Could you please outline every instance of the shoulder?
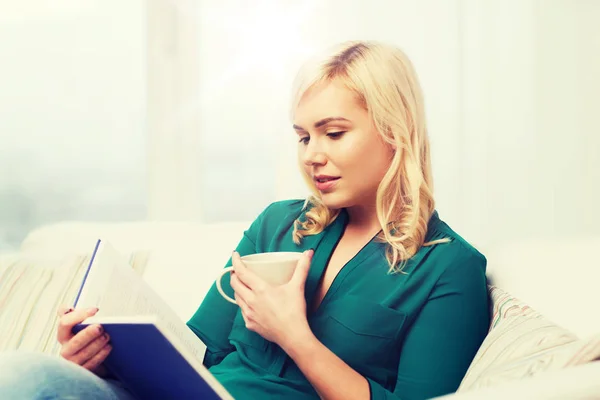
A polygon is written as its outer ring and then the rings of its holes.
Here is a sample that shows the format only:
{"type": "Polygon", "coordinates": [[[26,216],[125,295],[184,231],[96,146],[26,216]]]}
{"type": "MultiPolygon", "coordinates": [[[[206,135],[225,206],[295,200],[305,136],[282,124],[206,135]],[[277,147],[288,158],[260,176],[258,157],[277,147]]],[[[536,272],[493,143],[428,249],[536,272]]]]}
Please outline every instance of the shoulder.
{"type": "Polygon", "coordinates": [[[283,200],[274,202],[268,205],[262,213],[264,218],[269,218],[287,216],[293,216],[295,219],[299,216],[303,209],[305,204],[305,199],[291,199],[289,200],[283,200]]]}
{"type": "Polygon", "coordinates": [[[276,251],[288,246],[294,246],[292,234],[296,221],[303,211],[305,200],[295,199],[274,202],[265,207],[252,223],[250,227],[243,234],[254,243],[257,252],[276,251]]]}
{"type": "Polygon", "coordinates": [[[448,278],[457,277],[463,280],[471,278],[478,280],[485,278],[487,263],[487,259],[474,245],[459,234],[444,221],[435,213],[432,218],[427,235],[427,241],[433,241],[445,239],[449,242],[436,244],[432,245],[431,255],[440,268],[440,276],[448,278]]]}
{"type": "Polygon", "coordinates": [[[285,220],[294,220],[298,218],[304,209],[305,200],[299,199],[293,199],[289,200],[283,200],[274,202],[268,205],[260,214],[255,222],[260,222],[261,225],[266,224],[277,224],[285,220]]]}
{"type": "Polygon", "coordinates": [[[250,228],[252,230],[268,231],[272,232],[276,230],[291,226],[295,220],[299,217],[303,210],[305,202],[303,199],[292,199],[273,202],[263,209],[261,213],[255,219],[250,228]]]}

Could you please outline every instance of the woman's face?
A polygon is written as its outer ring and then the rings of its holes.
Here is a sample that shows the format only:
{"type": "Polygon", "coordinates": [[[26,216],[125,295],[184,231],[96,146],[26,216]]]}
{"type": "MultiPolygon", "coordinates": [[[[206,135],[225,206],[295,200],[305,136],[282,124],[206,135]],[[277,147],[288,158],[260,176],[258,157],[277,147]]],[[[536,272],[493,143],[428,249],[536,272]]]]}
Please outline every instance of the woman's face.
{"type": "Polygon", "coordinates": [[[392,147],[383,141],[368,113],[358,102],[355,95],[342,84],[335,80],[315,87],[305,93],[295,111],[294,128],[298,136],[298,156],[307,175],[312,178],[325,205],[333,209],[361,206],[371,207],[375,205],[376,191],[391,162],[393,154],[392,147]]]}

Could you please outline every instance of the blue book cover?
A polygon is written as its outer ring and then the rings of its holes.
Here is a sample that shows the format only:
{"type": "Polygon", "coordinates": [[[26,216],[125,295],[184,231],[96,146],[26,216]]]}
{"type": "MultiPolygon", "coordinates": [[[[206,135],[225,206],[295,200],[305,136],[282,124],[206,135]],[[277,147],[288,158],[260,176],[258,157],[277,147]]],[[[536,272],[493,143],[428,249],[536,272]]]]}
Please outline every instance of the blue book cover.
{"type": "Polygon", "coordinates": [[[119,318],[91,318],[75,327],[76,333],[89,325],[99,323],[109,335],[113,349],[104,363],[108,370],[122,382],[137,398],[144,399],[156,398],[161,399],[233,399],[205,367],[192,357],[185,355],[185,347],[179,343],[178,338],[169,334],[167,330],[160,326],[160,322],[150,317],[121,317],[119,318]]]}
{"type": "Polygon", "coordinates": [[[234,399],[202,364],[206,347],[169,306],[144,280],[119,253],[106,240],[98,240],[95,245],[90,262],[84,272],[82,282],[74,300],[74,308],[99,307],[98,313],[74,327],[74,334],[92,324],[100,324],[109,335],[112,349],[104,363],[107,369],[125,385],[137,398],[184,399],[234,399]]]}

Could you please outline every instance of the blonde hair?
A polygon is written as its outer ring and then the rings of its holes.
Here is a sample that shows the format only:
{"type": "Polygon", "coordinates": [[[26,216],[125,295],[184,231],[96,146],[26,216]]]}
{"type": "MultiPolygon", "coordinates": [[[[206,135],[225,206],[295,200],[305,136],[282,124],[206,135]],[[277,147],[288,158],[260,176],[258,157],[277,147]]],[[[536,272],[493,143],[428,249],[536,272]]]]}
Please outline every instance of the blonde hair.
{"type": "MultiPolygon", "coordinates": [[[[399,49],[382,43],[361,41],[343,43],[322,57],[310,61],[304,65],[296,78],[292,104],[292,115],[306,91],[315,86],[335,80],[341,82],[356,95],[358,100],[367,110],[383,140],[395,149],[391,164],[378,187],[376,199],[377,217],[383,229],[377,238],[389,244],[386,253],[391,272],[400,272],[406,263],[421,247],[449,241],[445,238],[424,244],[429,220],[435,209],[429,145],[425,117],[423,97],[416,73],[408,57],[399,49]]],[[[313,193],[306,201],[304,216],[295,222],[293,239],[296,244],[300,244],[304,236],[321,233],[339,214],[340,210],[331,210],[323,203],[311,177],[302,172],[303,177],[313,193]]]]}

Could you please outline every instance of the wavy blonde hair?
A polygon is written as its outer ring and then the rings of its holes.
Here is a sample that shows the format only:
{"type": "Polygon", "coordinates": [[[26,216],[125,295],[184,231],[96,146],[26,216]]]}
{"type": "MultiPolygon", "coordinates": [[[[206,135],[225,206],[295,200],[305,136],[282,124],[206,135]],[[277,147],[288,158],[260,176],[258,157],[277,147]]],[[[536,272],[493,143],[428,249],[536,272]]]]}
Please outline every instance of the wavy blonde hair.
{"type": "MultiPolygon", "coordinates": [[[[292,105],[292,117],[305,92],[315,86],[335,80],[341,82],[356,95],[358,100],[367,110],[383,140],[395,149],[391,164],[378,187],[376,199],[377,217],[383,229],[377,238],[389,244],[386,254],[391,272],[401,272],[406,263],[421,247],[450,241],[445,239],[424,243],[428,222],[435,208],[430,157],[430,148],[426,125],[423,96],[413,65],[405,54],[399,49],[382,43],[361,41],[343,43],[323,56],[311,60],[302,67],[295,80],[292,105]]],[[[300,244],[304,236],[318,234],[337,218],[341,210],[331,210],[322,201],[312,179],[301,168],[303,177],[313,193],[306,201],[304,217],[295,222],[293,239],[296,244],[300,244]]]]}

